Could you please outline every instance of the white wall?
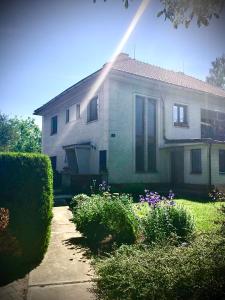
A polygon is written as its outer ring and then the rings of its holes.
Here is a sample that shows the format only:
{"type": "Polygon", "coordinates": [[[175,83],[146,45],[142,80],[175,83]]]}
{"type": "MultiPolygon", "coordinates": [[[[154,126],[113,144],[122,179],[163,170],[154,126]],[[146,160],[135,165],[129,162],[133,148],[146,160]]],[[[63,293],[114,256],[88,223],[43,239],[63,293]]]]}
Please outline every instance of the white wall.
{"type": "Polygon", "coordinates": [[[105,96],[106,91],[103,85],[94,96],[98,96],[99,105],[98,108],[98,120],[87,123],[87,103],[84,103],[85,97],[90,88],[95,81],[91,80],[88,85],[86,82],[77,89],[72,90],[69,94],[62,97],[61,98],[57,105],[54,105],[46,111],[43,120],[43,152],[50,156],[57,156],[57,170],[60,171],[66,166],[65,157],[65,151],[62,147],[68,145],[87,142],[90,142],[97,147],[91,150],[91,158],[90,173],[94,174],[98,173],[99,167],[99,150],[107,150],[107,145],[108,129],[106,121],[107,119],[107,99],[105,96]],[[51,118],[56,115],[58,116],[58,129],[57,134],[51,135],[51,118]],[[81,115],[80,119],[76,120],[76,103],[80,103],[80,109],[81,115]],[[66,109],[70,108],[70,121],[66,124],[66,109]]]}
{"type": "MultiPolygon", "coordinates": [[[[163,137],[163,122],[162,101],[159,99],[163,98],[165,105],[165,134],[167,139],[201,139],[201,108],[224,111],[225,113],[225,103],[221,100],[212,96],[150,80],[131,75],[125,75],[120,72],[115,72],[110,76],[109,91],[109,179],[111,183],[146,182],[170,182],[170,155],[168,150],[158,149],[157,154],[157,173],[135,173],[135,112],[135,95],[140,95],[156,99],[157,103],[157,143],[159,148],[163,148],[165,144],[163,137]],[[175,103],[188,105],[188,127],[175,127],[173,123],[173,106],[175,103]],[[111,134],[115,134],[115,137],[110,137],[111,134]]],[[[201,145],[202,153],[202,175],[191,174],[190,169],[190,150],[200,146],[194,144],[190,146],[185,146],[184,161],[184,179],[185,183],[200,184],[208,184],[208,170],[207,145],[201,145]]],[[[220,174],[219,181],[222,180],[220,174]]]]}

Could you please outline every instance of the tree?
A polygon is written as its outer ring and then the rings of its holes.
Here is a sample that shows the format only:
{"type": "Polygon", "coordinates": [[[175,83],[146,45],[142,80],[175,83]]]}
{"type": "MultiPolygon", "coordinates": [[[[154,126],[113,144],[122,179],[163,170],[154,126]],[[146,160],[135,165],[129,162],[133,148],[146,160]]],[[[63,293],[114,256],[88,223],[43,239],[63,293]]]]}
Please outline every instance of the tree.
{"type": "Polygon", "coordinates": [[[15,130],[12,125],[7,115],[0,113],[0,151],[9,151],[11,146],[11,142],[16,138],[16,134],[15,130]]]}
{"type": "Polygon", "coordinates": [[[212,67],[209,71],[209,75],[210,76],[206,77],[206,81],[209,83],[222,88],[225,89],[225,52],[221,57],[217,58],[216,59],[216,60],[212,62],[212,67]]]}
{"type": "MultiPolygon", "coordinates": [[[[162,10],[158,12],[157,17],[164,16],[165,20],[167,19],[172,22],[176,29],[180,24],[184,24],[187,28],[195,17],[198,25],[199,26],[203,25],[207,26],[213,17],[218,18],[221,13],[223,9],[225,4],[225,0],[160,0],[161,4],[162,4],[163,8],[162,10]]],[[[124,2],[124,6],[127,8],[132,0],[121,0],[124,2]]],[[[95,2],[97,0],[92,0],[95,2]]]]}
{"type": "Polygon", "coordinates": [[[218,18],[224,8],[225,0],[160,0],[164,8],[157,14],[158,17],[163,16],[172,22],[176,29],[180,24],[184,24],[186,28],[190,25],[191,21],[195,18],[198,26],[200,27],[202,25],[207,26],[213,17],[218,18]]]}
{"type": "Polygon", "coordinates": [[[0,150],[3,151],[26,152],[41,152],[41,132],[39,128],[35,123],[34,119],[28,117],[27,119],[23,119],[15,117],[10,119],[9,117],[5,115],[0,113],[0,150]]]}

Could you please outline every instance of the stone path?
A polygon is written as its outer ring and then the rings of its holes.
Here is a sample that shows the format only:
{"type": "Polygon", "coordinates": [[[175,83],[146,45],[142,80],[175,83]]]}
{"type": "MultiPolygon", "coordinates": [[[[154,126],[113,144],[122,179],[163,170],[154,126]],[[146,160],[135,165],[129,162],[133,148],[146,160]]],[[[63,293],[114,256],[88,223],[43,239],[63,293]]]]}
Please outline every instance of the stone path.
{"type": "Polygon", "coordinates": [[[0,299],[3,300],[25,300],[26,298],[28,282],[28,276],[27,274],[24,278],[11,282],[11,283],[4,286],[0,287],[0,299]]]}
{"type": "Polygon", "coordinates": [[[46,254],[41,264],[29,274],[27,300],[75,300],[92,300],[96,298],[94,296],[89,289],[92,287],[92,280],[94,273],[90,265],[90,262],[85,255],[85,250],[78,244],[82,239],[80,234],[76,231],[73,223],[69,220],[73,217],[67,206],[62,206],[53,208],[54,216],[52,226],[51,240],[46,254]]]}

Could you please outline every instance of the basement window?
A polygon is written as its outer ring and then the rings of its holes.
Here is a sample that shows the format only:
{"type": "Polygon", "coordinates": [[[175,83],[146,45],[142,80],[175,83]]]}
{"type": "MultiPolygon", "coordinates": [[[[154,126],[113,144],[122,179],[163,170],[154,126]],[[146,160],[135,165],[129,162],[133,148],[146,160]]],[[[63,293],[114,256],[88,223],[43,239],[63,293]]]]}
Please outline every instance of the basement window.
{"type": "Polygon", "coordinates": [[[219,173],[224,174],[225,172],[225,150],[219,150],[219,173]]]}

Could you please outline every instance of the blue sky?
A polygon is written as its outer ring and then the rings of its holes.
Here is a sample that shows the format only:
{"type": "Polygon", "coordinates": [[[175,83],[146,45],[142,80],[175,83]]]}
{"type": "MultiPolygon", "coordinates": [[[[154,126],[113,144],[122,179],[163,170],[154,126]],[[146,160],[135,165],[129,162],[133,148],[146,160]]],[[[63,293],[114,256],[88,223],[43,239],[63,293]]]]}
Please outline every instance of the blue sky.
{"type": "MultiPolygon", "coordinates": [[[[23,117],[32,116],[33,111],[71,85],[97,70],[110,58],[132,19],[141,1],[133,0],[128,9],[124,8],[122,0],[99,0],[94,4],[92,0],[27,0],[9,1],[1,1],[0,10],[0,111],[11,116],[17,115],[23,117]]],[[[204,80],[208,73],[212,61],[225,52],[225,14],[224,10],[220,19],[213,20],[208,27],[198,28],[196,24],[192,23],[188,30],[182,26],[175,30],[170,22],[155,16],[161,7],[159,0],[153,0],[145,12],[124,48],[123,52],[129,53],[132,58],[135,54],[136,59],[176,71],[183,71],[187,74],[204,80]]],[[[36,117],[37,123],[40,124],[40,117],[36,117]]]]}

